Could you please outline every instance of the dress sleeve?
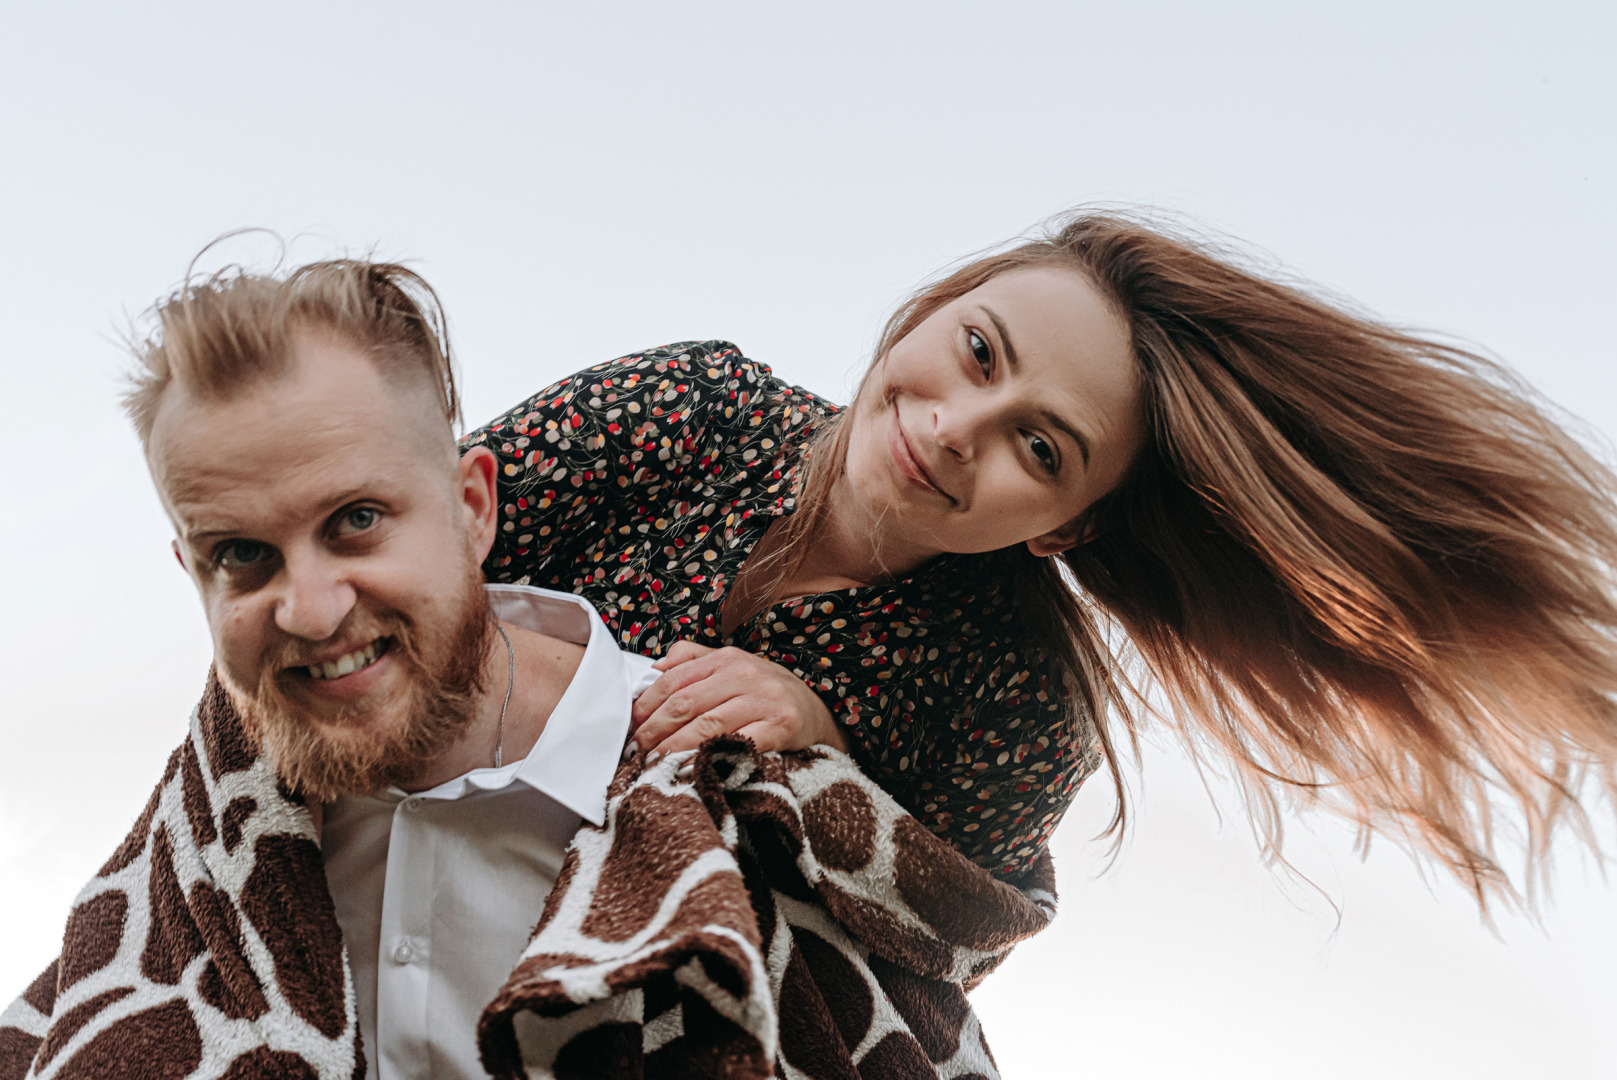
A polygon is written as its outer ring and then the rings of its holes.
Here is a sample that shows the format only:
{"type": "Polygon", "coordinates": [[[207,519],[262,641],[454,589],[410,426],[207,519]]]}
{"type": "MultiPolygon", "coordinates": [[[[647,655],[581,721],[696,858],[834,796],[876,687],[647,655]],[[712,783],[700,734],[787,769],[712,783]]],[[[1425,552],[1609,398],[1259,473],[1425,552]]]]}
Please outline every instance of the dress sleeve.
{"type": "Polygon", "coordinates": [[[1048,658],[1038,649],[994,644],[980,650],[960,653],[937,673],[935,703],[907,740],[897,730],[879,750],[881,771],[901,770],[892,780],[907,789],[912,812],[924,824],[983,867],[1011,878],[1028,870],[1044,850],[1081,782],[1103,762],[1090,718],[1076,712],[1048,658]]]}
{"type": "Polygon", "coordinates": [[[579,372],[545,388],[462,439],[462,449],[486,445],[499,459],[500,533],[485,564],[491,578],[501,580],[501,568],[542,563],[558,545],[586,530],[594,533],[636,520],[655,520],[657,500],[679,488],[689,472],[715,459],[726,440],[750,421],[756,404],[775,382],[767,366],[748,360],[730,342],[683,342],[620,358],[579,372]]]}

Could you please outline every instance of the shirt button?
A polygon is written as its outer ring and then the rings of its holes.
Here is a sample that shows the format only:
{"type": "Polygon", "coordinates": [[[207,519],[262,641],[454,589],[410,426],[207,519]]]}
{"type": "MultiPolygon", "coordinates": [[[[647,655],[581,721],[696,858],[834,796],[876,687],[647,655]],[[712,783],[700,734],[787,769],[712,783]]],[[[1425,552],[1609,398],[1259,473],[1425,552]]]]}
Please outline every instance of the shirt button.
{"type": "Polygon", "coordinates": [[[403,939],[393,951],[393,960],[400,965],[407,964],[415,957],[415,949],[413,943],[408,939],[403,939]]]}
{"type": "Polygon", "coordinates": [[[402,804],[403,808],[407,811],[412,813],[417,811],[421,808],[422,800],[418,798],[408,798],[402,804]]]}

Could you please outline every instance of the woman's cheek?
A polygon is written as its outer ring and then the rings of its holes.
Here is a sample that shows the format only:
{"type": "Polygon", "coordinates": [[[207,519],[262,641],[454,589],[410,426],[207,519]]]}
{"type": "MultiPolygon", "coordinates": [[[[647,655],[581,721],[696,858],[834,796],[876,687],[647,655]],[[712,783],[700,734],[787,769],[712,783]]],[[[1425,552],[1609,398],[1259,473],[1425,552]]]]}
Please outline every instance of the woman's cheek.
{"type": "Polygon", "coordinates": [[[856,429],[849,445],[845,465],[845,471],[851,491],[855,498],[870,500],[877,472],[872,461],[873,448],[870,429],[867,423],[856,429]]]}

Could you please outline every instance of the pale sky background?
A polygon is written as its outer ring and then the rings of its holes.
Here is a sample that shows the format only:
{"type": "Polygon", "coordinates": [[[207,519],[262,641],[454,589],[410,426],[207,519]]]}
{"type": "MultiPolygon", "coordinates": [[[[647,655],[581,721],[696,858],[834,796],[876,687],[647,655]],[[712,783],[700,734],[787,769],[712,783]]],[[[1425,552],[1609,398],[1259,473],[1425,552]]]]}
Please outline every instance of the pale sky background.
{"type": "MultiPolygon", "coordinates": [[[[178,282],[194,252],[224,230],[261,224],[294,238],[293,259],[369,251],[410,259],[443,293],[459,347],[473,425],[570,370],[643,347],[687,338],[726,337],[800,384],[842,399],[891,305],[936,269],[1084,200],[1163,206],[1235,236],[1387,318],[1464,336],[1501,354],[1603,440],[1617,431],[1611,319],[1617,283],[1617,4],[1552,2],[1114,3],[514,4],[7,4],[0,11],[0,307],[5,414],[0,439],[0,993],[9,1000],[53,956],[72,896],[127,830],[183,730],[209,661],[205,626],[117,401],[120,323],[178,282]]],[[[1617,889],[1574,857],[1564,863],[1542,925],[1506,916],[1493,937],[1456,886],[1423,882],[1408,859],[1383,843],[1361,864],[1340,827],[1294,828],[1292,854],[1343,910],[1261,868],[1240,818],[1217,819],[1197,778],[1171,750],[1147,753],[1137,829],[1109,874],[1094,835],[1111,809],[1104,783],[1089,785],[1056,839],[1063,913],[974,996],[1007,1077],[1572,1078],[1617,1076],[1617,889]]],[[[274,252],[248,244],[231,252],[260,261],[274,252]]]]}

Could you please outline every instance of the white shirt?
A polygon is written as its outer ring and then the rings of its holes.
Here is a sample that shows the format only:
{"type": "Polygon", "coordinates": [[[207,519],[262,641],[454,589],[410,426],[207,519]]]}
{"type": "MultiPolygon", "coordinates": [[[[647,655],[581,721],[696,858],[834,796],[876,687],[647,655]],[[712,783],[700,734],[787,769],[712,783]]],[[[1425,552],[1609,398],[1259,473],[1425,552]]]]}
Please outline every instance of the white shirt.
{"type": "Polygon", "coordinates": [[[479,1015],[512,971],[527,943],[560,867],[564,851],[582,821],[602,824],[608,787],[627,737],[632,700],[658,677],[648,658],[620,651],[598,614],[578,596],[523,586],[489,585],[496,615],[524,628],[587,646],[582,662],[526,760],[473,771],[413,796],[395,788],[374,797],[346,797],[324,806],[322,841],[327,876],[352,967],[370,1080],[421,1080],[484,1076],[474,1035],[479,1015]]]}

